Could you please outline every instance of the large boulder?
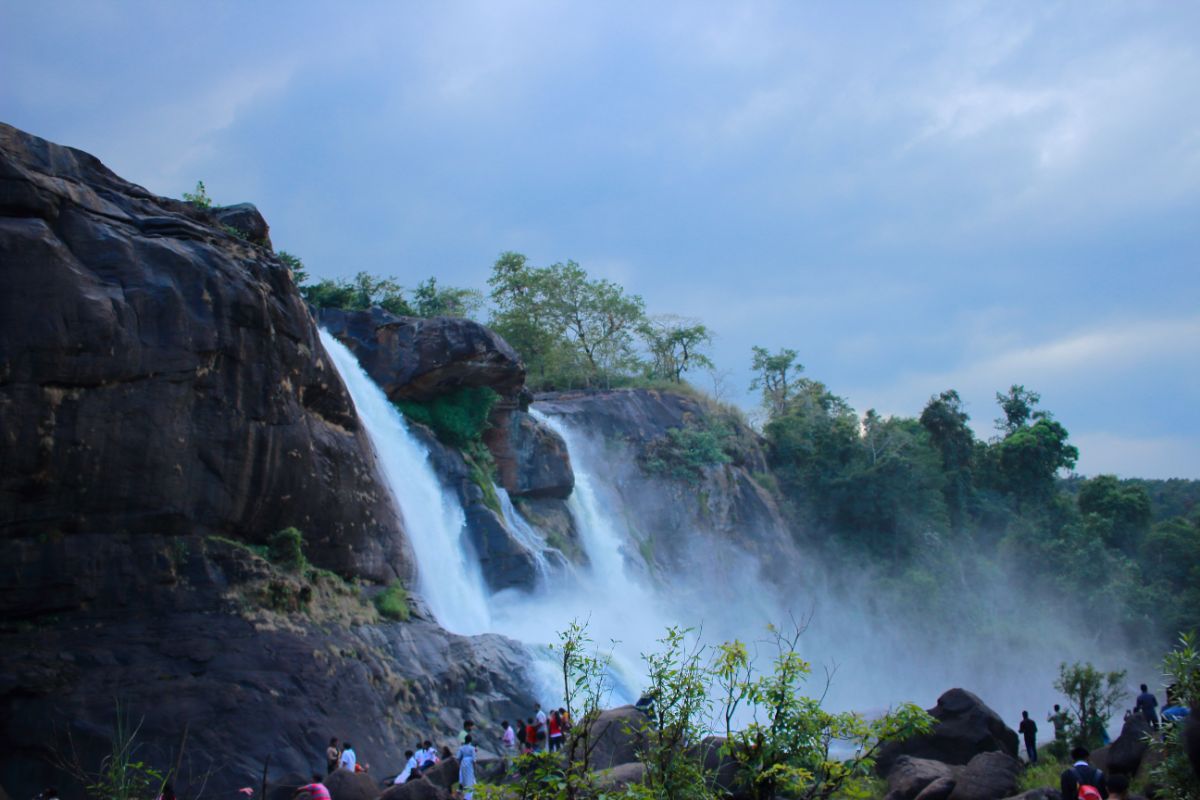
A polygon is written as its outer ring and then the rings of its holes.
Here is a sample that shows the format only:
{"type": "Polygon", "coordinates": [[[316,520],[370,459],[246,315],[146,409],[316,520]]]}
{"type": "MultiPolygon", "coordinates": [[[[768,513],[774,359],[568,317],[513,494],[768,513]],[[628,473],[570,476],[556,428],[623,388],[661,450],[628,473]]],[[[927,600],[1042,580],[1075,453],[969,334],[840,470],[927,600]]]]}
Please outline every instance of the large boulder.
{"type": "Polygon", "coordinates": [[[525,369],[518,355],[501,337],[482,325],[469,319],[445,317],[426,318],[397,316],[377,307],[364,311],[321,309],[318,313],[320,324],[354,353],[362,367],[392,400],[428,401],[461,388],[489,387],[504,397],[515,398],[524,384],[525,369]]]}
{"type": "Polygon", "coordinates": [[[426,769],[423,774],[424,778],[436,785],[448,791],[459,781],[459,763],[456,757],[449,757],[441,760],[433,766],[426,769]]]}
{"type": "Polygon", "coordinates": [[[1062,800],[1061,792],[1055,788],[1044,787],[1040,788],[1032,789],[1018,795],[1011,795],[1003,800],[1062,800]]]}
{"type": "Polygon", "coordinates": [[[1200,705],[1191,706],[1189,717],[1184,724],[1184,729],[1182,733],[1182,741],[1185,752],[1198,779],[1200,779],[1200,705]]]}
{"type": "MultiPolygon", "coordinates": [[[[594,747],[590,756],[590,765],[593,770],[602,770],[625,764],[637,762],[645,746],[645,735],[643,731],[647,721],[646,715],[630,705],[603,711],[592,725],[590,735],[594,747]]],[[[579,725],[574,730],[579,733],[579,725]]]]}
{"type": "Polygon", "coordinates": [[[1109,747],[1106,772],[1120,772],[1131,776],[1136,775],[1149,747],[1149,738],[1152,734],[1149,724],[1140,714],[1133,714],[1125,721],[1120,734],[1109,747]]]}
{"type": "Polygon", "coordinates": [[[905,755],[934,760],[953,765],[964,765],[980,753],[1000,751],[1016,759],[1018,741],[1016,732],[1009,728],[997,714],[973,693],[957,688],[945,692],[928,712],[936,721],[931,733],[887,744],[882,747],[877,762],[877,772],[886,777],[899,756],[905,755]]]}
{"type": "Polygon", "coordinates": [[[337,769],[325,778],[324,783],[328,789],[332,800],[374,800],[381,794],[381,790],[369,773],[357,772],[347,769],[337,769]]]}
{"type": "Polygon", "coordinates": [[[955,785],[952,792],[949,796],[949,800],[993,800],[1013,794],[1018,788],[1018,776],[1021,770],[1021,764],[1017,759],[1003,752],[992,751],[978,754],[963,768],[957,770],[955,785]]]}
{"type": "Polygon", "coordinates": [[[951,777],[942,777],[934,781],[928,785],[916,796],[915,800],[949,800],[952,796],[957,785],[956,779],[951,777]]]}
{"type": "Polygon", "coordinates": [[[211,212],[213,216],[220,225],[235,231],[237,235],[252,243],[272,249],[269,233],[269,226],[257,207],[250,203],[242,203],[234,205],[214,208],[211,212]]]}
{"type": "Polygon", "coordinates": [[[895,760],[887,776],[889,791],[885,800],[914,800],[929,786],[939,781],[953,782],[955,776],[952,767],[939,761],[902,755],[895,760]]]}
{"type": "Polygon", "coordinates": [[[378,476],[374,455],[351,402],[285,265],[266,250],[226,235],[202,209],[156,196],[115,176],[92,156],[42,140],[0,123],[0,535],[8,541],[0,582],[0,614],[18,616],[77,607],[94,598],[97,586],[63,570],[74,534],[216,534],[263,543],[271,533],[292,525],[304,532],[310,560],[343,574],[383,581],[412,577],[412,557],[390,494],[378,476]]]}
{"type": "Polygon", "coordinates": [[[632,784],[641,783],[645,776],[645,765],[639,762],[622,764],[596,773],[596,788],[602,792],[619,792],[632,784]]]}
{"type": "Polygon", "coordinates": [[[484,434],[484,439],[495,460],[501,485],[514,497],[547,498],[566,499],[574,488],[574,477],[566,444],[559,435],[526,412],[514,410],[498,419],[484,434]]]}
{"type": "Polygon", "coordinates": [[[421,777],[399,785],[394,785],[382,793],[380,800],[450,800],[451,795],[448,789],[425,778],[421,777]]]}

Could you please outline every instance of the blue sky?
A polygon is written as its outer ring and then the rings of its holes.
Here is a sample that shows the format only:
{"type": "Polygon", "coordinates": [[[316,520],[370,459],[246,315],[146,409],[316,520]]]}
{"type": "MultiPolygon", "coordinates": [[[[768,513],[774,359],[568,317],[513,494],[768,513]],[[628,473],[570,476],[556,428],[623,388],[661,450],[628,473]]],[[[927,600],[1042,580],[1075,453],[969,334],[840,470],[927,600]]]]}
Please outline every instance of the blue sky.
{"type": "Polygon", "coordinates": [[[809,373],[862,410],[916,415],[931,393],[958,388],[981,434],[990,435],[995,391],[1017,382],[1037,390],[1081,448],[1080,472],[1200,479],[1200,5],[1192,3],[499,3],[34,3],[0,0],[0,120],[93,153],[121,175],[161,194],[178,196],[203,178],[217,202],[255,201],[268,219],[276,246],[297,253],[320,276],[348,276],[360,270],[482,288],[497,253],[514,248],[541,265],[570,258],[644,296],[650,311],[698,317],[715,330],[720,393],[748,407],[750,346],[796,348],[809,373]]]}

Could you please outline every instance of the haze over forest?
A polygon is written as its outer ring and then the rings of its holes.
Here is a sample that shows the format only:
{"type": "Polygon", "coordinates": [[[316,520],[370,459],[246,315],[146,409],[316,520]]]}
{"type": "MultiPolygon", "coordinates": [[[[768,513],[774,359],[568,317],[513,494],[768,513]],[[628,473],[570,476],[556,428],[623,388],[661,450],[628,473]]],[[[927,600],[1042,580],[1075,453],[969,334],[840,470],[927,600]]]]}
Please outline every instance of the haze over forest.
{"type": "Polygon", "coordinates": [[[9,4],[0,31],[0,104],[5,122],[87,151],[155,193],[178,196],[203,179],[217,202],[255,201],[270,222],[276,246],[298,254],[318,277],[347,278],[360,271],[394,276],[408,288],[433,274],[444,284],[482,288],[499,252],[516,249],[540,265],[571,260],[645,298],[648,308],[699,319],[712,329],[720,393],[750,409],[751,345],[795,349],[807,372],[858,409],[915,417],[933,394],[956,388],[980,438],[993,437],[994,393],[1018,383],[1038,392],[1079,448],[1078,472],[1152,478],[1200,478],[1200,351],[1200,103],[1200,8],[1175,3],[940,7],[860,6],[858,18],[791,4],[634,6],[464,3],[442,8],[362,4],[346,9],[310,4],[168,8],[152,3],[9,4]]]}

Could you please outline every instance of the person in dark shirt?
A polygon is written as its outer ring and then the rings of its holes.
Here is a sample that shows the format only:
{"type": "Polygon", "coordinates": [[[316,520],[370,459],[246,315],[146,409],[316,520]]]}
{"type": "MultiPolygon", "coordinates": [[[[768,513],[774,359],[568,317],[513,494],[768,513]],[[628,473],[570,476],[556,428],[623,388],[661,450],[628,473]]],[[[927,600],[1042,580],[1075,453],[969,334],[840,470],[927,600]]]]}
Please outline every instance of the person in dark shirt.
{"type": "Polygon", "coordinates": [[[1157,730],[1159,726],[1159,720],[1157,710],[1158,705],[1157,700],[1153,693],[1149,692],[1148,688],[1146,684],[1140,684],[1141,694],[1137,697],[1135,708],[1142,713],[1148,723],[1153,730],[1157,730]]]}
{"type": "Polygon", "coordinates": [[[1037,753],[1036,738],[1037,728],[1036,724],[1029,716],[1028,711],[1022,711],[1022,719],[1018,729],[1024,739],[1024,743],[1030,764],[1036,764],[1038,760],[1037,753]]]}
{"type": "Polygon", "coordinates": [[[1109,798],[1109,793],[1103,771],[1090,765],[1087,760],[1090,754],[1088,750],[1080,745],[1071,750],[1071,757],[1075,764],[1060,774],[1060,787],[1062,796],[1065,800],[1079,797],[1079,787],[1085,785],[1094,786],[1098,791],[1101,798],[1109,798]]]}

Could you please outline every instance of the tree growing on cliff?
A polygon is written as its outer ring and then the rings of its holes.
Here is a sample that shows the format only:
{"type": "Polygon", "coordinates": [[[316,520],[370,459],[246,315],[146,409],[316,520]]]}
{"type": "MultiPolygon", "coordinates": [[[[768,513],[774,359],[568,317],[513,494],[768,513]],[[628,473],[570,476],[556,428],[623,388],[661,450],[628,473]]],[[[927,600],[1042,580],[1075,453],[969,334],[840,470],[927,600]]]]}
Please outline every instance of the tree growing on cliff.
{"type": "Polygon", "coordinates": [[[681,384],[683,374],[696,367],[714,369],[714,364],[704,350],[712,341],[711,333],[701,322],[672,315],[659,315],[646,319],[639,327],[638,332],[644,342],[651,357],[650,373],[652,377],[669,380],[681,384]]]}
{"type": "Polygon", "coordinates": [[[763,405],[771,419],[787,413],[796,378],[805,368],[797,362],[798,352],[791,349],[782,349],[773,355],[765,348],[755,345],[752,349],[752,367],[754,377],[750,385],[751,390],[762,390],[763,405]]]}

